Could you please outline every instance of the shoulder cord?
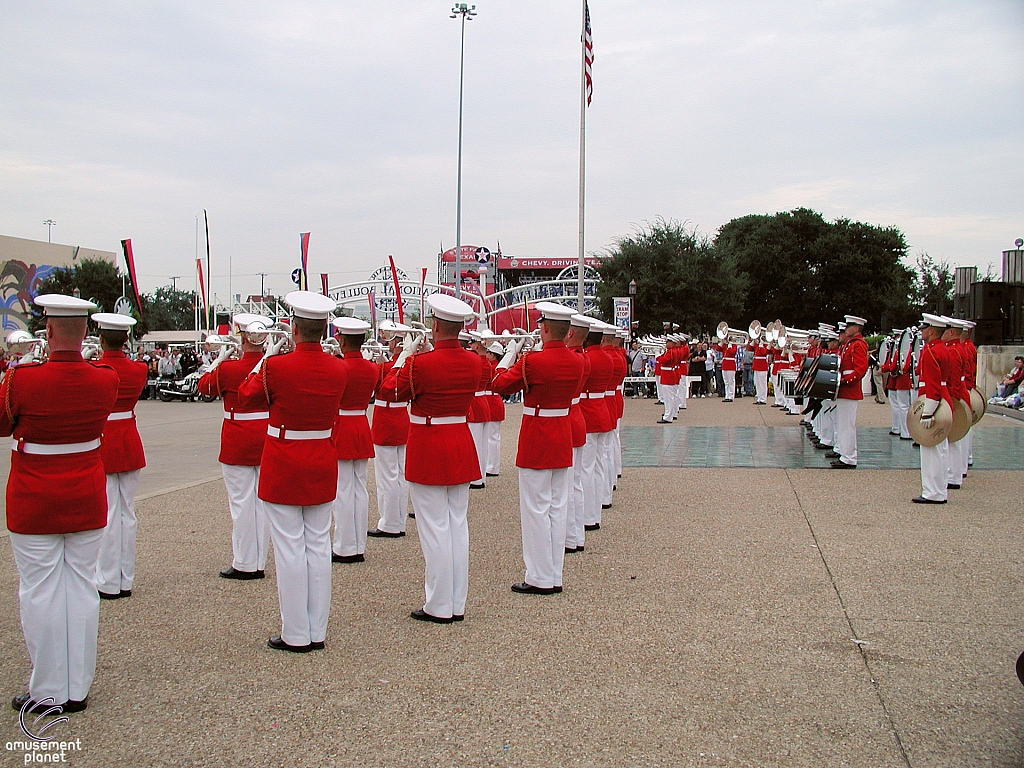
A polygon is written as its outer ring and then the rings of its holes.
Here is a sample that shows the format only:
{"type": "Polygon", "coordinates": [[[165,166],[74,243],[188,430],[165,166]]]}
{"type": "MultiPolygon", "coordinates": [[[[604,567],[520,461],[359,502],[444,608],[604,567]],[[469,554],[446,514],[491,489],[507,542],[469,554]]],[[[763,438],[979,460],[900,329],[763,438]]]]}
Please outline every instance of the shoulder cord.
{"type": "Polygon", "coordinates": [[[267,377],[267,360],[264,360],[261,369],[261,377],[263,388],[268,405],[271,403],[271,397],[269,391],[267,377]]]}
{"type": "Polygon", "coordinates": [[[8,370],[6,378],[4,382],[5,388],[5,398],[4,404],[6,413],[8,418],[13,425],[14,419],[10,401],[14,375],[17,368],[13,367],[8,370]]]}

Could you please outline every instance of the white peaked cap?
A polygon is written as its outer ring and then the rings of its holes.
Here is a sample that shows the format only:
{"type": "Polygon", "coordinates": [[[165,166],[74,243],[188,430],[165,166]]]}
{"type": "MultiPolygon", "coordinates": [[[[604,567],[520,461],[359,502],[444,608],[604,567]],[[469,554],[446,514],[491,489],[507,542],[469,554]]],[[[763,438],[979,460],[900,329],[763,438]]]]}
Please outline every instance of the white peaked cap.
{"type": "Polygon", "coordinates": [[[460,331],[458,335],[459,341],[471,342],[473,340],[469,333],[464,331],[460,331]]]}
{"type": "Polygon", "coordinates": [[[571,319],[575,312],[573,308],[553,302],[539,302],[533,306],[540,312],[542,320],[547,320],[567,322],[571,322],[571,319]]]}
{"type": "Polygon", "coordinates": [[[389,319],[384,319],[378,325],[378,330],[382,332],[397,333],[403,333],[413,330],[412,327],[389,319]]]}
{"type": "Polygon", "coordinates": [[[845,323],[848,325],[853,325],[864,326],[867,324],[867,320],[861,317],[850,315],[845,315],[845,323]]]}
{"type": "Polygon", "coordinates": [[[470,305],[450,295],[435,293],[426,297],[425,302],[430,310],[430,314],[436,318],[452,322],[465,322],[475,316],[475,312],[470,305]]]}
{"type": "Polygon", "coordinates": [[[497,342],[493,342],[487,347],[487,351],[491,353],[499,356],[503,355],[505,351],[503,346],[497,342]]]}
{"type": "Polygon", "coordinates": [[[34,303],[43,309],[46,316],[51,317],[71,317],[88,316],[90,310],[95,310],[97,307],[93,302],[78,298],[57,294],[43,294],[35,297],[34,303]]]}
{"type": "Polygon", "coordinates": [[[370,324],[360,319],[352,317],[338,317],[332,323],[333,327],[339,331],[342,335],[347,334],[351,334],[356,335],[363,334],[371,328],[370,324]]]}
{"type": "Polygon", "coordinates": [[[315,320],[326,320],[331,312],[337,308],[336,302],[328,297],[311,291],[294,291],[287,294],[284,298],[285,303],[292,309],[294,315],[299,318],[315,320]]]}
{"type": "Polygon", "coordinates": [[[618,327],[612,324],[607,323],[603,323],[602,330],[603,335],[610,336],[617,336],[619,331],[618,327]]]}
{"type": "Polygon", "coordinates": [[[937,328],[945,328],[949,325],[945,317],[928,313],[923,313],[921,323],[922,326],[931,326],[937,328]]]}
{"type": "Polygon", "coordinates": [[[267,327],[272,325],[273,321],[263,316],[250,313],[238,313],[231,318],[234,325],[243,330],[247,329],[249,325],[255,322],[261,322],[267,327]]]}
{"type": "Polygon", "coordinates": [[[594,319],[580,314],[573,314],[570,318],[570,325],[572,326],[590,329],[594,323],[598,321],[594,319]]]}
{"type": "Polygon", "coordinates": [[[135,318],[129,316],[116,313],[94,313],[90,318],[96,322],[100,330],[129,331],[137,322],[135,318]]]}

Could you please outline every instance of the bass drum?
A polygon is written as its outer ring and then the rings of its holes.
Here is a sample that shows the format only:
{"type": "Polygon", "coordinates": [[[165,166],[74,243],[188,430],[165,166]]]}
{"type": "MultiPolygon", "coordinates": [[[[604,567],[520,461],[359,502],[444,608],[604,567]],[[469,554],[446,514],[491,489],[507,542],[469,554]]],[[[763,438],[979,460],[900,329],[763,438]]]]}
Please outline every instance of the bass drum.
{"type": "Polygon", "coordinates": [[[972,414],[972,426],[977,424],[985,415],[987,406],[983,395],[976,388],[969,391],[972,414]]]}
{"type": "Polygon", "coordinates": [[[931,447],[938,445],[947,439],[949,432],[953,425],[953,413],[946,401],[942,399],[934,415],[932,426],[926,429],[921,425],[921,418],[926,402],[924,397],[920,396],[912,404],[907,419],[908,430],[916,442],[922,446],[931,447]]]}
{"type": "Polygon", "coordinates": [[[826,400],[832,400],[836,398],[838,392],[840,381],[840,375],[838,371],[819,368],[810,387],[808,395],[812,398],[826,400]]]}
{"type": "Polygon", "coordinates": [[[880,343],[877,353],[877,358],[880,366],[885,366],[888,362],[893,345],[893,338],[887,336],[880,343]]]}
{"type": "Polygon", "coordinates": [[[818,370],[833,371],[838,371],[840,364],[840,359],[838,355],[831,353],[827,353],[821,355],[818,359],[819,361],[818,370]]]}
{"type": "Polygon", "coordinates": [[[913,343],[915,334],[913,329],[908,328],[901,333],[896,344],[896,354],[898,355],[897,366],[897,370],[900,375],[908,375],[913,365],[912,355],[913,349],[913,343]]]}
{"type": "Polygon", "coordinates": [[[798,375],[794,390],[797,396],[802,397],[806,397],[816,371],[818,358],[805,357],[801,365],[800,371],[798,375]]]}
{"type": "Polygon", "coordinates": [[[965,437],[970,429],[972,425],[973,416],[971,408],[967,401],[960,399],[954,400],[953,417],[953,424],[946,438],[951,442],[955,442],[965,437]]]}

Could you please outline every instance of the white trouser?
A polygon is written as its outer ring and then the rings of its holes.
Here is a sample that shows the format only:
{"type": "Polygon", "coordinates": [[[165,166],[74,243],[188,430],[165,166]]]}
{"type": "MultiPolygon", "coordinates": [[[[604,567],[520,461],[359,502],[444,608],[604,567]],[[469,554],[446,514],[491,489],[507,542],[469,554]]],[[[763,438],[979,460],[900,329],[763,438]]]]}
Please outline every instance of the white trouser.
{"type": "Polygon", "coordinates": [[[677,394],[676,399],[677,411],[680,409],[685,410],[687,407],[687,403],[690,385],[687,376],[683,375],[680,382],[677,386],[677,394]]]}
{"type": "Polygon", "coordinates": [[[603,455],[601,459],[604,467],[602,502],[605,505],[611,505],[613,498],[613,491],[617,477],[616,462],[615,457],[617,446],[617,433],[614,429],[607,433],[607,437],[603,446],[603,455]]]}
{"type": "Polygon", "coordinates": [[[787,399],[784,393],[783,379],[780,373],[774,377],[774,393],[775,405],[780,406],[787,406],[787,399]]]}
{"type": "Polygon", "coordinates": [[[890,404],[895,408],[897,421],[895,423],[895,429],[899,430],[901,437],[906,438],[911,437],[907,424],[907,419],[911,404],[911,390],[890,390],[889,395],[890,404]]]}
{"type": "Polygon", "coordinates": [[[359,460],[338,460],[337,494],[332,508],[335,524],[333,550],[337,555],[348,556],[365,553],[368,521],[367,459],[359,460]]]}
{"type": "Polygon", "coordinates": [[[20,580],[19,592],[22,629],[33,667],[29,683],[29,692],[36,702],[52,697],[57,705],[69,700],[80,701],[87,697],[95,672],[99,609],[99,598],[96,588],[97,561],[103,530],[98,529],[66,534],[31,535],[9,533],[20,580]]]}
{"type": "Polygon", "coordinates": [[[836,413],[837,403],[833,400],[827,400],[823,402],[820,414],[820,438],[822,442],[829,446],[834,446],[836,421],[836,413]]]}
{"type": "Polygon", "coordinates": [[[571,549],[585,545],[583,474],[582,464],[584,446],[573,447],[573,464],[571,471],[569,495],[567,505],[567,515],[565,547],[571,549]]]}
{"type": "Polygon", "coordinates": [[[933,447],[920,446],[921,459],[922,497],[934,501],[942,501],[947,500],[948,448],[948,442],[944,441],[938,445],[933,447]]]}
{"type": "Polygon", "coordinates": [[[498,475],[500,470],[501,428],[502,422],[498,421],[485,422],[487,439],[486,466],[486,474],[498,475]]]}
{"type": "Polygon", "coordinates": [[[620,431],[621,425],[621,417],[616,422],[616,426],[613,435],[614,445],[612,454],[614,462],[614,475],[612,484],[614,488],[616,479],[621,476],[622,464],[622,452],[620,431]]]}
{"type": "Polygon", "coordinates": [[[858,461],[857,450],[857,437],[856,420],[858,401],[846,398],[839,398],[836,403],[835,414],[836,430],[834,448],[844,463],[856,466],[858,461]]]}
{"type": "Polygon", "coordinates": [[[406,515],[409,497],[408,483],[404,477],[406,445],[390,446],[374,445],[375,457],[375,474],[377,494],[377,503],[380,516],[377,526],[378,530],[394,533],[406,532],[406,515]]]}
{"type": "Polygon", "coordinates": [[[722,372],[725,388],[725,399],[731,400],[735,398],[736,378],[736,371],[723,370],[722,372]]]}
{"type": "Polygon", "coordinates": [[[973,449],[973,426],[965,439],[967,440],[967,462],[968,466],[972,465],[974,460],[973,449]]]}
{"type": "Polygon", "coordinates": [[[481,479],[477,483],[481,484],[485,483],[486,475],[487,438],[485,430],[485,423],[481,422],[470,422],[468,425],[473,438],[481,475],[481,479]]]}
{"type": "Polygon", "coordinates": [[[534,586],[545,588],[561,586],[565,544],[568,485],[571,469],[535,469],[519,468],[519,488],[525,582],[534,586]]]}
{"type": "Polygon", "coordinates": [[[678,412],[678,385],[661,384],[661,398],[664,404],[663,420],[668,421],[672,421],[676,416],[678,412]]]}
{"type": "Polygon", "coordinates": [[[755,388],[755,398],[756,402],[767,404],[768,388],[768,371],[753,371],[753,376],[755,388]]]}
{"type": "Polygon", "coordinates": [[[898,405],[896,401],[897,395],[896,391],[894,390],[889,393],[889,400],[891,423],[890,431],[898,433],[900,430],[898,405]]]}
{"type": "Polygon", "coordinates": [[[264,502],[270,526],[275,555],[275,563],[282,624],[281,639],[292,646],[325,641],[330,610],[331,590],[331,502],[309,506],[286,505],[264,502]]]}
{"type": "Polygon", "coordinates": [[[250,572],[265,569],[269,546],[269,528],[264,503],[257,495],[259,475],[259,466],[249,466],[221,464],[223,476],[228,497],[230,514],[232,519],[232,542],[233,556],[232,567],[240,571],[250,572]]]}
{"type": "Polygon", "coordinates": [[[599,524],[601,520],[601,506],[603,502],[603,492],[606,466],[602,459],[606,452],[605,447],[610,432],[595,433],[587,433],[586,443],[583,447],[582,463],[584,500],[583,521],[585,525],[599,524]]]}
{"type": "Polygon", "coordinates": [[[967,447],[963,439],[956,441],[947,441],[948,445],[947,460],[947,482],[950,484],[960,485],[963,479],[965,459],[964,452],[967,447]]]}
{"type": "Polygon", "coordinates": [[[469,498],[468,485],[437,486],[409,483],[411,497],[416,518],[417,528],[425,563],[425,603],[422,609],[431,616],[446,618],[456,615],[464,615],[468,591],[469,532],[467,518],[469,498]]]}
{"type": "Polygon", "coordinates": [[[660,377],[655,377],[656,393],[658,401],[664,403],[665,399],[663,395],[663,385],[660,377]]]}
{"type": "Polygon", "coordinates": [[[136,555],[136,538],[137,524],[134,501],[139,482],[140,470],[106,475],[107,524],[103,531],[97,564],[96,582],[99,591],[109,594],[118,594],[123,590],[131,590],[134,579],[136,555]]]}

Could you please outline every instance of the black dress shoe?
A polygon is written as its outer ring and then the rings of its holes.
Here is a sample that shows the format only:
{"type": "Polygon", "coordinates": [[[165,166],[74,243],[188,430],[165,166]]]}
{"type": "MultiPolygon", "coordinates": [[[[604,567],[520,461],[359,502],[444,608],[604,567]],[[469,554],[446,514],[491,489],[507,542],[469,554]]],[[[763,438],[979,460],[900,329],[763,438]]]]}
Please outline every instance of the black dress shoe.
{"type": "Polygon", "coordinates": [[[571,548],[567,547],[566,546],[565,551],[566,554],[570,553],[574,553],[580,550],[576,547],[571,548]]]}
{"type": "Polygon", "coordinates": [[[911,440],[912,442],[913,438],[911,437],[902,437],[901,435],[900,439],[903,440],[911,440]]]}
{"type": "Polygon", "coordinates": [[[837,459],[841,457],[839,453],[833,450],[826,453],[824,458],[833,459],[837,459]]]}
{"type": "Polygon", "coordinates": [[[576,547],[576,552],[583,552],[586,550],[585,549],[584,545],[580,545],[576,547]]]}
{"type": "Polygon", "coordinates": [[[464,620],[464,614],[453,614],[452,619],[453,622],[460,622],[464,620]]]}
{"type": "Polygon", "coordinates": [[[99,591],[99,597],[104,600],[115,600],[121,598],[122,595],[119,593],[108,593],[99,591]]]}
{"type": "Polygon", "coordinates": [[[892,435],[896,436],[900,434],[898,431],[889,430],[889,434],[892,435]]]}
{"type": "Polygon", "coordinates": [[[486,477],[495,477],[499,476],[498,473],[493,473],[487,472],[486,475],[486,477]]]}
{"type": "Polygon", "coordinates": [[[392,532],[384,531],[376,528],[367,531],[367,536],[374,537],[397,538],[406,536],[406,532],[392,532]]]}
{"type": "Polygon", "coordinates": [[[310,643],[310,650],[323,650],[325,647],[325,641],[316,641],[310,643]]]}
{"type": "Polygon", "coordinates": [[[440,624],[448,624],[453,622],[454,617],[439,617],[428,613],[421,609],[417,609],[411,612],[410,617],[416,620],[440,624]]]}
{"type": "Polygon", "coordinates": [[[612,506],[612,504],[602,504],[601,507],[603,510],[606,509],[610,509],[612,506]]]}
{"type": "Polygon", "coordinates": [[[856,469],[856,465],[846,463],[840,460],[836,460],[831,462],[830,466],[834,469],[856,469]]]}
{"type": "Polygon", "coordinates": [[[821,442],[815,443],[816,449],[825,450],[829,451],[834,449],[834,446],[821,442]]]}
{"type": "Polygon", "coordinates": [[[346,556],[336,554],[332,552],[331,560],[335,563],[356,563],[365,561],[364,554],[358,554],[346,556]]]}
{"type": "Polygon", "coordinates": [[[672,422],[664,419],[660,419],[655,423],[660,424],[671,424],[672,422]]]}
{"type": "Polygon", "coordinates": [[[912,443],[912,447],[916,448],[920,448],[920,444],[915,441],[913,442],[912,443]]]}
{"type": "Polygon", "coordinates": [[[922,497],[916,497],[912,499],[912,503],[925,504],[945,504],[948,502],[945,500],[932,500],[922,497]]]}
{"type": "Polygon", "coordinates": [[[522,583],[512,584],[511,589],[515,593],[528,594],[549,595],[555,593],[555,587],[539,587],[523,582],[522,583]]]}
{"type": "Polygon", "coordinates": [[[596,523],[594,524],[585,524],[584,527],[585,531],[591,531],[600,529],[600,523],[596,523]]]}
{"type": "Polygon", "coordinates": [[[244,571],[238,570],[232,567],[219,571],[219,576],[226,579],[243,580],[250,580],[261,579],[265,577],[265,572],[260,570],[250,571],[244,571]]]}
{"type": "Polygon", "coordinates": [[[563,592],[563,587],[561,586],[554,586],[552,589],[555,594],[559,594],[563,592]]]}
{"type": "MultiPolygon", "coordinates": [[[[84,711],[88,707],[88,702],[87,698],[80,701],[70,700],[58,705],[51,703],[34,703],[27,712],[33,714],[42,714],[48,710],[56,706],[60,707],[63,714],[84,711]]],[[[31,693],[23,693],[12,698],[12,708],[19,712],[31,699],[31,693]]],[[[54,715],[61,714],[55,711],[54,715]]]]}
{"type": "Polygon", "coordinates": [[[128,589],[130,590],[121,590],[118,596],[120,598],[124,598],[133,596],[132,595],[132,590],[128,589]]]}
{"type": "Polygon", "coordinates": [[[955,489],[957,490],[961,489],[961,485],[959,484],[947,484],[947,490],[951,489],[955,489]]]}
{"type": "Polygon", "coordinates": [[[415,519],[415,514],[411,512],[406,516],[410,519],[415,519]]]}
{"type": "Polygon", "coordinates": [[[267,645],[272,649],[286,651],[296,653],[307,653],[314,649],[313,644],[301,645],[291,645],[287,643],[279,636],[274,636],[268,640],[267,645]]]}
{"type": "Polygon", "coordinates": [[[484,489],[485,487],[485,483],[473,484],[472,482],[469,486],[470,489],[484,489]]]}

